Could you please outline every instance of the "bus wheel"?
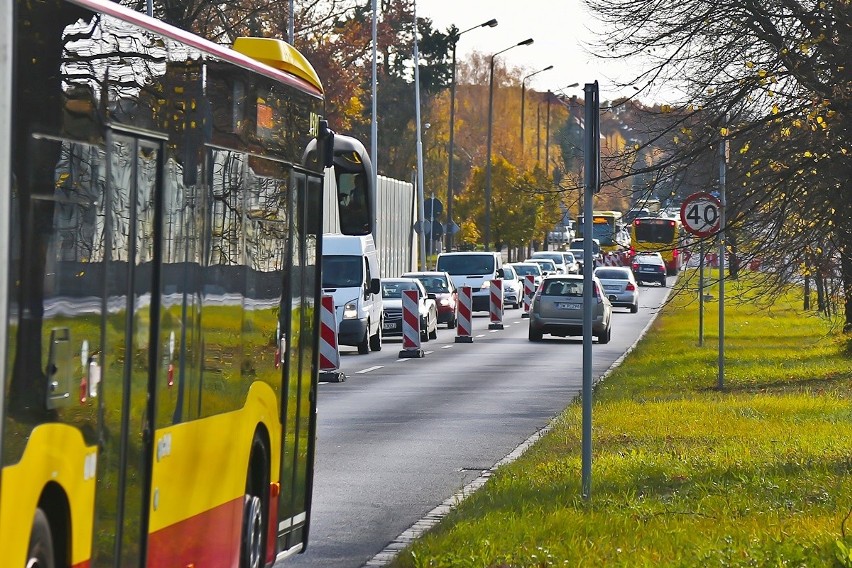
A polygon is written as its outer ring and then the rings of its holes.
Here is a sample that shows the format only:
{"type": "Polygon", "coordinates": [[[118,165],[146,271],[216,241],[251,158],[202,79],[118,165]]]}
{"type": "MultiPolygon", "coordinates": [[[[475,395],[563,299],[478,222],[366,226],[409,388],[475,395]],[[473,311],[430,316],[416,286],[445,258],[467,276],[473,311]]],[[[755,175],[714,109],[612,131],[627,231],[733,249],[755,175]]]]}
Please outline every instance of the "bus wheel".
{"type": "Polygon", "coordinates": [[[47,517],[41,508],[36,511],[31,532],[28,549],[26,568],[54,568],[54,555],[51,530],[47,517]]]}
{"type": "Polygon", "coordinates": [[[265,563],[265,535],[264,492],[268,490],[268,480],[265,472],[267,468],[265,445],[257,436],[253,442],[244,499],[241,544],[240,568],[261,568],[265,563]]]}
{"type": "Polygon", "coordinates": [[[259,568],[262,564],[263,552],[262,547],[263,525],[262,502],[258,496],[254,495],[245,495],[243,518],[242,551],[241,568],[259,568]]]}

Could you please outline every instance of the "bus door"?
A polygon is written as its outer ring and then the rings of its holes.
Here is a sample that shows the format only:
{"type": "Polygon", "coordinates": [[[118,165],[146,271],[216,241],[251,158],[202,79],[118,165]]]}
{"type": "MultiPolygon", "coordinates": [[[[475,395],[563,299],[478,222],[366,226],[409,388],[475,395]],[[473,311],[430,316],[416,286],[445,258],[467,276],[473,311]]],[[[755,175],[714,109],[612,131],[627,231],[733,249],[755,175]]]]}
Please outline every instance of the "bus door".
{"type": "Polygon", "coordinates": [[[129,568],[144,566],[149,503],[156,507],[157,495],[151,495],[150,487],[154,408],[157,362],[157,335],[159,299],[158,289],[160,248],[159,244],[161,217],[162,141],[132,136],[110,131],[107,138],[107,228],[108,258],[105,277],[105,299],[104,352],[100,425],[101,451],[98,462],[97,488],[92,566],[119,566],[129,568]]]}
{"type": "Polygon", "coordinates": [[[307,542],[311,495],[316,419],[316,394],[318,371],[318,340],[320,279],[319,270],[322,218],[322,202],[323,182],[321,177],[294,169],[292,187],[289,202],[292,217],[289,256],[290,262],[285,279],[286,292],[283,301],[283,327],[287,343],[284,377],[285,385],[282,410],[284,443],[281,468],[281,489],[278,507],[278,551],[299,550],[307,542]]]}

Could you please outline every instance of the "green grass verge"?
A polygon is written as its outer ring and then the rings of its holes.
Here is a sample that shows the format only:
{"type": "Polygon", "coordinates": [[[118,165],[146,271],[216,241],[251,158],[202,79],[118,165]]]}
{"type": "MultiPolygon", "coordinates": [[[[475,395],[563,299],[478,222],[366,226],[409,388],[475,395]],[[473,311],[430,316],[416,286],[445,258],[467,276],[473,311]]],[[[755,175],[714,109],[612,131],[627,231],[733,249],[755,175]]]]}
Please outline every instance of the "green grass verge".
{"type": "Polygon", "coordinates": [[[616,370],[596,388],[593,415],[592,497],[587,501],[581,497],[581,406],[577,400],[554,422],[553,429],[517,461],[499,469],[482,489],[460,504],[441,524],[399,555],[392,566],[402,567],[695,566],[852,566],[852,367],[847,338],[832,323],[801,311],[801,291],[794,289],[768,307],[755,298],[746,273],[739,282],[727,282],[725,389],[717,390],[718,302],[706,303],[704,347],[698,347],[698,308],[695,291],[677,290],[646,337],[616,370]]]}

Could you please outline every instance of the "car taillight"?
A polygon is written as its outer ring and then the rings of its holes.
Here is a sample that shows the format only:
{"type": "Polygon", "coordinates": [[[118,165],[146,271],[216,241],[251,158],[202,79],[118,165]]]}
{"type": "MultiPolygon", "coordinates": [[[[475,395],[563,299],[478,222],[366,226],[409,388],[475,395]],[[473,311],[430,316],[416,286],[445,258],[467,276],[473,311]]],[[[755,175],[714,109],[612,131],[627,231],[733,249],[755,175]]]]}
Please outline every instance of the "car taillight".
{"type": "Polygon", "coordinates": [[[627,292],[628,291],[633,291],[637,288],[632,283],[628,283],[625,288],[627,292]]]}
{"type": "Polygon", "coordinates": [[[674,260],[675,259],[678,257],[679,253],[678,248],[677,250],[676,248],[672,250],[672,254],[674,260]]]}
{"type": "Polygon", "coordinates": [[[638,271],[639,267],[639,264],[637,263],[633,263],[632,268],[634,271],[638,271]]]}

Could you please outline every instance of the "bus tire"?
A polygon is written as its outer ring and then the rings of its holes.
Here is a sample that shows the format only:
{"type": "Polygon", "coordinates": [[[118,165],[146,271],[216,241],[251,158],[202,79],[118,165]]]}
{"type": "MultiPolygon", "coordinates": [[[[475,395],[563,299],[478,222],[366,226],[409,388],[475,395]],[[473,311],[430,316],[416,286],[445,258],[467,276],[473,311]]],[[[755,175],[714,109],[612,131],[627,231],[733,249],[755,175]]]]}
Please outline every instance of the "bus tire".
{"type": "Polygon", "coordinates": [[[267,474],[268,469],[265,445],[260,438],[256,435],[252,445],[252,449],[248,471],[244,498],[240,553],[240,568],[260,568],[265,565],[266,531],[268,483],[267,474]]]}
{"type": "Polygon", "coordinates": [[[55,564],[55,559],[50,525],[47,516],[41,508],[37,508],[35,513],[28,548],[26,567],[31,568],[54,568],[55,564]]]}

